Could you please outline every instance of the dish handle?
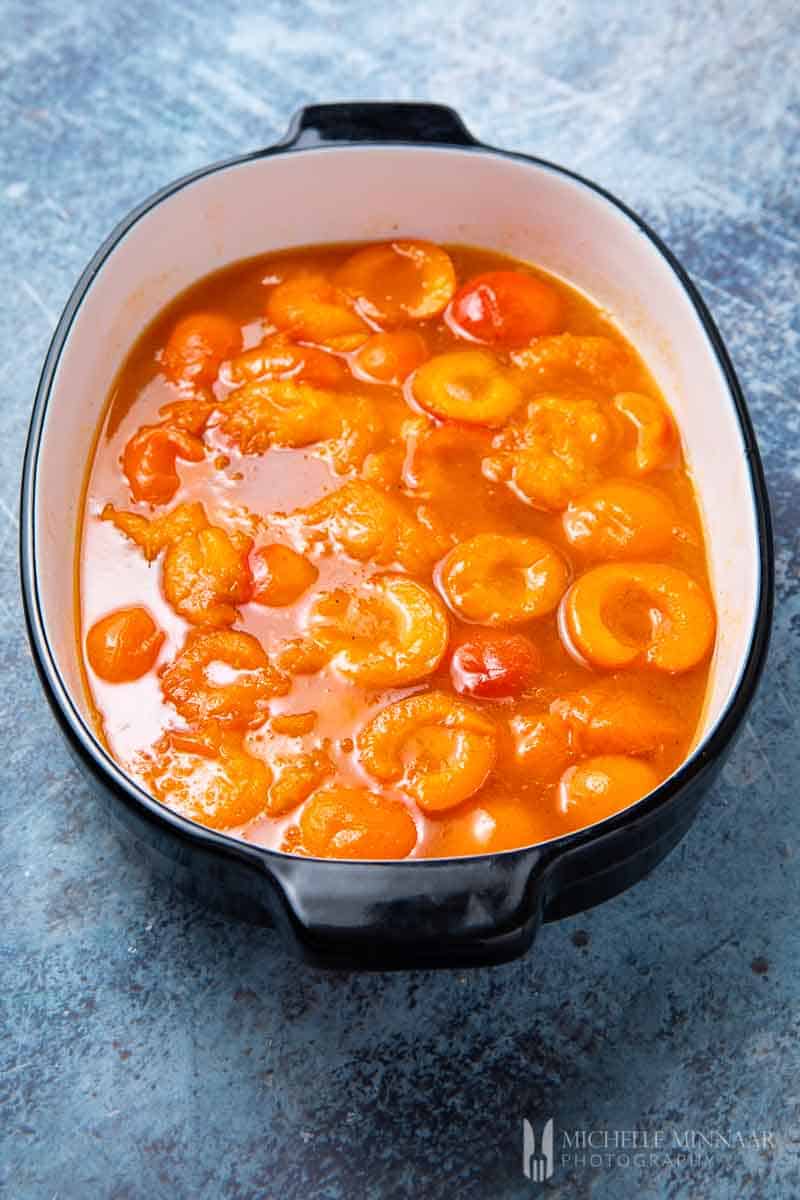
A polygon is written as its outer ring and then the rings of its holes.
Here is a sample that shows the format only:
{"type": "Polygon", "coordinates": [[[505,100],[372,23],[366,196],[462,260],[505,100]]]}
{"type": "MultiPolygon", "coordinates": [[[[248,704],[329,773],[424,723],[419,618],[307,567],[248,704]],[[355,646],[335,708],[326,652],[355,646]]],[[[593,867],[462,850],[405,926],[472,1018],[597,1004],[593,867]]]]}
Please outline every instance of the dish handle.
{"type": "Polygon", "coordinates": [[[530,946],[541,921],[545,886],[552,860],[539,847],[470,859],[416,860],[412,862],[364,862],[271,856],[265,865],[274,887],[281,893],[276,923],[291,935],[303,958],[321,967],[365,967],[375,969],[445,967],[494,964],[519,956],[530,946]]]}
{"type": "Polygon", "coordinates": [[[447,106],[433,103],[405,102],[370,102],[318,104],[304,107],[294,114],[285,137],[277,144],[282,148],[305,148],[329,144],[388,143],[434,143],[461,146],[474,146],[478,144],[456,111],[447,106]]]}

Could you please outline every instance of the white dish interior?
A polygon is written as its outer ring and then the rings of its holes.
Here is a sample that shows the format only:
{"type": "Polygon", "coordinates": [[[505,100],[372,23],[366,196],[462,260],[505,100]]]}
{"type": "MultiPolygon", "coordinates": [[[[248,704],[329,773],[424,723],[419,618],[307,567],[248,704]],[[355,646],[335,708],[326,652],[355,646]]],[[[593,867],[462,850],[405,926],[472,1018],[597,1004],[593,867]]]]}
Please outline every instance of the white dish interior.
{"type": "Polygon", "coordinates": [[[699,493],[706,529],[720,626],[711,685],[699,741],[714,727],[738,683],[757,616],[759,557],[755,504],[741,431],[725,377],[694,306],[667,262],[636,224],[592,189],[554,170],[499,155],[441,148],[372,146],[282,154],[227,166],[181,188],[146,212],[110,251],[80,305],[58,363],[42,438],[35,515],[36,559],[43,619],[51,647],[77,708],[88,715],[77,659],[71,585],[80,508],[80,489],[96,430],[115,372],[140,332],[166,303],[198,278],[238,259],[295,245],[413,235],[440,241],[479,245],[531,260],[580,288],[611,314],[642,354],[674,409],[699,493]]]}

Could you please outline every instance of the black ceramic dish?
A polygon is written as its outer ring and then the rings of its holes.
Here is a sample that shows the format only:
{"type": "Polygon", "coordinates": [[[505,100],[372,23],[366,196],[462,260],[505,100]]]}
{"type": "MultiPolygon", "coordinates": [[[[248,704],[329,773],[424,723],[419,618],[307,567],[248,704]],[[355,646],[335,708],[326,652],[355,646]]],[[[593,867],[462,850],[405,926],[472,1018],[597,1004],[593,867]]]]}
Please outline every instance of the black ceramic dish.
{"type": "MultiPolygon", "coordinates": [[[[475,141],[453,110],[430,104],[353,104],[312,106],[296,115],[284,140],[269,149],[206,168],[171,184],[131,213],[100,248],[76,286],[53,338],[38,388],[27,445],[22,486],[21,564],[25,611],[34,658],[49,702],[84,771],[117,817],[169,876],[206,901],[248,920],[276,925],[307,959],[325,966],[387,967],[485,964],[511,959],[528,949],[539,923],[578,912],[620,892],[641,878],[681,839],[696,815],[703,793],[720,768],[752,698],[765,657],[772,609],[772,554],[767,494],[755,440],[740,389],[718,332],[685,271],[644,222],[607,192],[554,164],[490,148],[475,141]],[[707,371],[721,422],[739,471],[728,500],[745,546],[739,568],[751,582],[730,642],[718,650],[722,681],[699,745],[679,771],[642,802],[596,826],[539,847],[467,859],[371,863],[313,860],[270,852],[187,822],[152,799],[119,769],[92,731],[76,672],[72,617],[62,599],[71,593],[71,561],[82,472],[113,371],[140,328],[177,290],[226,261],[294,243],[390,236],[397,229],[445,240],[494,245],[543,262],[539,249],[585,233],[588,218],[595,224],[598,261],[616,237],[616,264],[638,256],[669,296],[662,313],[677,343],[688,339],[687,369],[707,371]],[[369,217],[361,231],[335,224],[336,187],[346,188],[335,157],[349,153],[349,170],[360,174],[357,202],[369,217]],[[496,232],[481,236],[481,188],[492,193],[509,227],[527,221],[532,206],[546,216],[515,245],[496,232]],[[408,206],[454,204],[445,194],[453,179],[461,181],[466,215],[450,232],[420,225],[408,206]],[[286,213],[274,216],[267,205],[259,242],[245,245],[240,231],[253,223],[253,190],[264,178],[271,196],[286,194],[286,213]],[[179,230],[196,227],[209,239],[218,227],[215,262],[184,249],[179,230]],[[63,412],[67,385],[94,398],[81,427],[63,412]],[[150,249],[158,262],[174,252],[181,267],[157,282],[146,260],[150,249]],[[88,363],[99,343],[90,339],[93,325],[102,333],[109,361],[88,363]],[[116,315],[128,302],[134,327],[122,330],[116,315]],[[294,237],[290,208],[306,205],[294,237]],[[565,204],[578,214],[572,227],[560,213],[565,204]],[[508,198],[520,191],[516,215],[508,198]],[[237,228],[226,218],[237,211],[237,228]]],[[[724,536],[726,518],[711,503],[711,545],[724,536]]],[[[736,581],[723,562],[717,592],[735,591],[736,581]]]]}

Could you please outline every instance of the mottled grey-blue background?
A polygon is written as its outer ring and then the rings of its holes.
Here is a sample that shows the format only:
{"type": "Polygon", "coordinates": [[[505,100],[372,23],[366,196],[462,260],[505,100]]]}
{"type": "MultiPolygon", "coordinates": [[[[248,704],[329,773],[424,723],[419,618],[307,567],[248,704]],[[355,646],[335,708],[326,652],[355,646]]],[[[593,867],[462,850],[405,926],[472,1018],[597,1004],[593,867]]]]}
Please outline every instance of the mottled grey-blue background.
{"type": "Polygon", "coordinates": [[[228,1197],[279,1200],[516,1200],[538,1191],[521,1174],[521,1119],[554,1116],[561,1127],[771,1131],[775,1149],[719,1151],[688,1165],[559,1169],[541,1193],[556,1197],[788,1197],[800,1195],[798,836],[800,589],[799,568],[800,286],[800,20],[795,0],[693,2],[581,0],[379,4],[310,0],[260,4],[139,0],[137,4],[3,0],[0,22],[0,637],[2,746],[0,1176],[4,1197],[50,1200],[228,1197]],[[18,472],[36,378],[59,313],[82,266],[111,227],[142,197],[182,172],[274,140],[302,103],[349,98],[434,99],[456,105],[475,134],[491,142],[552,158],[605,184],[645,215],[685,262],[721,326],[750,402],[772,491],[777,537],[778,608],[769,668],[739,744],[687,840],[646,882],[589,914],[547,928],[525,961],[470,973],[324,974],[294,964],[270,934],[229,923],[175,893],[126,856],[70,761],[42,699],[25,641],[16,580],[18,472]]]}

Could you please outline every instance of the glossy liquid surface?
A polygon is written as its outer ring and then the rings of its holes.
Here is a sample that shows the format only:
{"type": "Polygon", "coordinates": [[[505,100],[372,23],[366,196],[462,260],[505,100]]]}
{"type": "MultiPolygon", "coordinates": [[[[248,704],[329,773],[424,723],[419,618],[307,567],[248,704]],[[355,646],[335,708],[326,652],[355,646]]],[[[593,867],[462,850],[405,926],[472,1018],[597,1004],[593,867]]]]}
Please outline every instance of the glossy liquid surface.
{"type": "Polygon", "coordinates": [[[347,857],[443,856],[503,850],[552,838],[624,808],[677,768],[694,739],[707,686],[714,625],[702,530],[673,422],[647,370],[608,317],[560,281],[481,249],[446,247],[456,280],[407,278],[401,257],[366,273],[347,264],[357,248],[336,246],[275,254],[233,265],[186,291],[144,331],[116,378],[89,475],[79,560],[80,638],[97,725],[113,756],[161,800],[196,820],[275,849],[347,857]],[[195,501],[203,505],[205,523],[227,534],[229,611],[220,619],[208,597],[176,603],[166,570],[219,570],[216,545],[174,539],[149,559],[113,512],[153,519],[195,501]],[[544,332],[528,338],[524,321],[505,343],[468,319],[486,312],[452,294],[478,275],[512,271],[544,283],[544,332]],[[270,661],[214,659],[212,643],[192,680],[219,693],[259,676],[259,705],[244,718],[219,708],[199,714],[172,666],[187,642],[212,632],[252,634],[270,661]],[[179,402],[190,439],[172,460],[178,486],[164,503],[136,498],[124,456],[143,426],[165,427],[164,407],[179,402]],[[197,313],[221,314],[241,330],[241,342],[209,380],[183,378],[166,348],[178,322],[197,313]],[[155,628],[133,630],[140,658],[124,662],[120,682],[94,670],[91,631],[110,614],[134,607],[145,609],[155,628]],[[283,282],[311,275],[330,281],[341,323],[311,331],[271,299],[283,282]],[[381,330],[411,334],[392,384],[376,381],[363,339],[381,330]],[[243,416],[243,388],[277,380],[301,389],[279,394],[261,387],[259,437],[243,416]],[[275,367],[275,348],[312,346],[336,366],[328,379],[324,364],[275,367]],[[489,382],[485,390],[438,355],[478,353],[489,382]],[[273,349],[272,368],[260,376],[245,352],[265,343],[273,349]],[[377,715],[412,695],[421,698],[389,719],[377,715]],[[527,539],[524,563],[507,559],[515,539],[527,539]],[[462,409],[485,403],[492,411],[478,422],[462,409]],[[410,312],[420,295],[438,312],[410,312]],[[271,405],[270,431],[263,435],[264,394],[271,405]],[[306,511],[326,496],[334,497],[328,511],[306,511]],[[297,412],[318,408],[298,433],[297,412]],[[381,539],[365,522],[395,531],[381,539]]]}

